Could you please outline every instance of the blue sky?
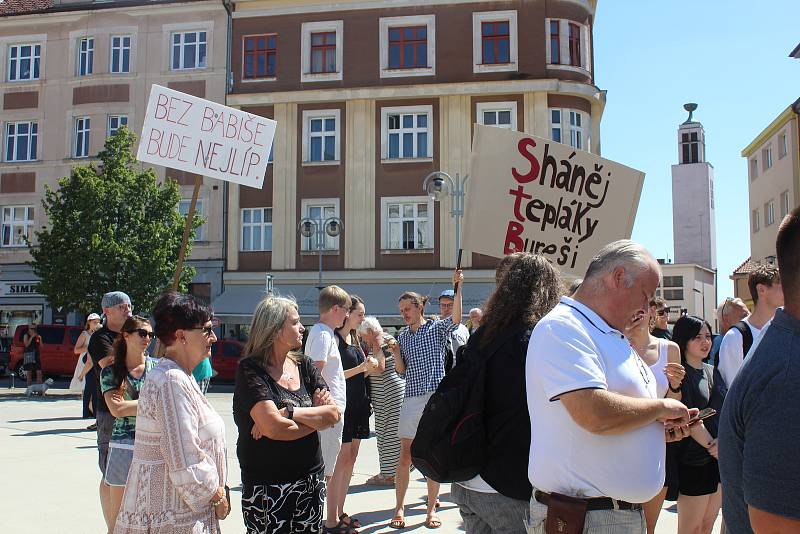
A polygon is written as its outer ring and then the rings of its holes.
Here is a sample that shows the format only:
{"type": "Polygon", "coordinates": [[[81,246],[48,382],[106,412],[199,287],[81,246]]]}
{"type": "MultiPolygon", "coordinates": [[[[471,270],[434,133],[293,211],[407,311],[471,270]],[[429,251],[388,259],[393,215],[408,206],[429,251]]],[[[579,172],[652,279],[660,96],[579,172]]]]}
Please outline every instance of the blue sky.
{"type": "Polygon", "coordinates": [[[673,257],[672,232],[671,165],[678,162],[676,127],[688,117],[682,104],[695,101],[700,106],[693,117],[704,124],[706,135],[706,157],[715,170],[717,249],[720,299],[732,293],[731,271],[749,256],[747,176],[746,161],[739,154],[779,113],[800,96],[800,61],[787,56],[800,41],[800,25],[797,18],[797,0],[771,0],[765,3],[740,0],[709,0],[701,2],[654,2],[638,0],[599,0],[594,33],[596,85],[609,92],[601,128],[602,155],[647,173],[632,238],[646,245],[658,257],[673,257]]]}

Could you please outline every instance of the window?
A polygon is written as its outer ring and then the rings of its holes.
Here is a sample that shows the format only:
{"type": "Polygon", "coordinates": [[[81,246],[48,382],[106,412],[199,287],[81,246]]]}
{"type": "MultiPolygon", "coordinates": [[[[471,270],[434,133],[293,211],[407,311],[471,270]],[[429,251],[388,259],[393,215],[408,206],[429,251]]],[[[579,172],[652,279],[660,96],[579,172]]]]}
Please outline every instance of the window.
{"type": "Polygon", "coordinates": [[[546,37],[546,58],[549,66],[559,66],[559,68],[590,70],[589,26],[562,19],[546,19],[545,23],[546,37]]]}
{"type": "Polygon", "coordinates": [[[759,231],[760,227],[760,223],[759,216],[760,218],[759,210],[755,208],[752,212],[752,230],[754,233],[759,231]]]}
{"type": "Polygon", "coordinates": [[[379,18],[380,77],[402,77],[428,75],[435,75],[435,19],[434,15],[387,17],[379,18]]]}
{"type": "Polygon", "coordinates": [[[181,32],[173,33],[172,38],[172,70],[179,70],[198,69],[206,67],[207,37],[207,31],[197,31],[193,32],[181,32]]]}
{"type": "Polygon", "coordinates": [[[581,57],[581,31],[579,25],[572,23],[568,23],[569,35],[569,63],[571,66],[580,67],[582,66],[581,57]]]}
{"type": "Polygon", "coordinates": [[[382,205],[382,248],[386,250],[433,250],[433,235],[432,220],[433,208],[432,203],[427,197],[413,197],[409,198],[382,198],[382,205]]]}
{"type": "Polygon", "coordinates": [[[303,23],[301,31],[301,81],[318,81],[341,80],[343,68],[342,64],[343,54],[342,48],[343,20],[307,23],[303,23]]]}
{"type": "Polygon", "coordinates": [[[477,122],[480,124],[491,125],[513,130],[517,130],[516,112],[517,106],[517,102],[492,102],[490,103],[477,103],[476,108],[477,122]]]}
{"type": "MultiPolygon", "coordinates": [[[[191,204],[191,199],[180,199],[178,206],[179,213],[184,217],[188,217],[189,208],[191,204]]],[[[195,241],[206,241],[206,223],[203,224],[195,230],[195,241]]],[[[204,217],[204,205],[203,200],[198,198],[195,207],[195,217],[204,217]]]]}
{"type": "Polygon", "coordinates": [[[562,143],[561,113],[562,112],[558,109],[551,109],[550,112],[551,138],[554,142],[562,143]]]}
{"type": "Polygon", "coordinates": [[[74,155],[75,158],[83,158],[88,157],[89,153],[90,123],[90,118],[85,117],[75,119],[75,132],[74,155]]]}
{"type": "Polygon", "coordinates": [[[276,69],[276,50],[277,34],[268,35],[248,36],[244,37],[244,47],[243,79],[251,79],[275,77],[276,69]]]}
{"type": "Polygon", "coordinates": [[[671,301],[683,301],[684,298],[683,293],[683,289],[664,289],[663,296],[664,300],[671,301]]]}
{"type": "Polygon", "coordinates": [[[557,65],[561,63],[560,54],[560,24],[558,20],[551,20],[548,25],[549,37],[549,63],[557,65]]]}
{"type": "Polygon", "coordinates": [[[665,288],[676,288],[674,287],[683,288],[683,276],[679,275],[673,276],[664,276],[662,286],[665,288]]]}
{"type": "Polygon", "coordinates": [[[698,132],[681,133],[681,140],[682,158],[681,163],[686,164],[695,163],[699,163],[699,143],[698,132]]]}
{"type": "Polygon", "coordinates": [[[8,81],[39,80],[40,76],[41,44],[20,44],[9,46],[8,52],[9,56],[8,71],[8,81]]]}
{"type": "Polygon", "coordinates": [[[765,171],[772,167],[773,162],[772,157],[772,146],[768,146],[762,150],[762,166],[764,171],[765,171]]]}
{"type": "Polygon", "coordinates": [[[586,136],[582,124],[582,113],[575,111],[569,111],[569,122],[570,142],[570,146],[579,149],[584,149],[585,140],[586,136]]]}
{"type": "Polygon", "coordinates": [[[588,114],[582,111],[567,109],[550,109],[550,127],[552,140],[561,143],[568,144],[574,148],[587,151],[591,151],[590,134],[590,118],[588,114]]]}
{"type": "Polygon", "coordinates": [[[241,236],[240,251],[272,251],[272,208],[246,208],[241,210],[241,236]]]}
{"type": "Polygon", "coordinates": [[[773,199],[764,204],[764,226],[767,227],[775,222],[775,215],[774,211],[775,204],[773,199]]]}
{"type": "Polygon", "coordinates": [[[786,156],[788,151],[787,139],[787,135],[784,133],[779,136],[778,144],[779,154],[779,159],[780,159],[786,156]]]}
{"type": "Polygon", "coordinates": [[[77,74],[79,76],[87,76],[93,74],[94,37],[86,37],[78,40],[77,74]]]}
{"type": "Polygon", "coordinates": [[[130,73],[131,40],[131,36],[111,36],[111,43],[110,64],[109,71],[116,74],[125,73],[130,73]]]}
{"type": "Polygon", "coordinates": [[[714,200],[714,184],[713,179],[709,181],[710,204],[711,209],[715,209],[714,200]]]}
{"type": "MultiPolygon", "coordinates": [[[[323,229],[326,220],[333,217],[338,217],[339,205],[338,199],[304,199],[302,202],[302,211],[303,217],[311,218],[317,225],[315,229],[323,229]]],[[[339,250],[339,236],[333,237],[322,231],[321,235],[322,239],[322,250],[339,250]]],[[[310,238],[301,237],[301,251],[318,251],[318,243],[317,239],[320,233],[316,232],[310,238]]]]}
{"type": "Polygon", "coordinates": [[[3,247],[22,247],[27,246],[27,240],[32,238],[31,230],[34,222],[34,206],[7,206],[2,208],[2,240],[0,243],[3,247]]]}
{"type": "Polygon", "coordinates": [[[758,177],[758,159],[753,157],[750,161],[750,179],[751,181],[758,177]]]}
{"type": "Polygon", "coordinates": [[[473,72],[477,72],[517,71],[517,13],[515,9],[506,11],[478,12],[473,13],[473,72]]]}
{"type": "Polygon", "coordinates": [[[11,122],[6,124],[5,162],[36,161],[37,157],[38,133],[38,122],[11,122]]]}
{"type": "Polygon", "coordinates": [[[118,131],[120,127],[128,125],[128,117],[124,115],[109,115],[108,117],[107,136],[112,136],[118,131]]]}
{"type": "Polygon", "coordinates": [[[662,285],[664,289],[663,294],[664,299],[670,301],[683,301],[683,276],[677,275],[675,276],[664,276],[663,279],[662,285]]]}
{"type": "Polygon", "coordinates": [[[780,196],[781,212],[781,220],[789,213],[789,190],[783,192],[780,196]]]}
{"type": "Polygon", "coordinates": [[[334,110],[303,111],[303,162],[324,162],[339,161],[340,154],[339,127],[340,110],[334,110]]]}
{"type": "Polygon", "coordinates": [[[383,159],[390,159],[428,158],[432,157],[432,137],[430,129],[430,119],[432,112],[431,106],[426,106],[419,108],[382,108],[382,129],[383,159]]]}
{"type": "Polygon", "coordinates": [[[414,27],[398,27],[389,29],[389,69],[397,69],[427,68],[427,26],[416,26],[414,27]]]}

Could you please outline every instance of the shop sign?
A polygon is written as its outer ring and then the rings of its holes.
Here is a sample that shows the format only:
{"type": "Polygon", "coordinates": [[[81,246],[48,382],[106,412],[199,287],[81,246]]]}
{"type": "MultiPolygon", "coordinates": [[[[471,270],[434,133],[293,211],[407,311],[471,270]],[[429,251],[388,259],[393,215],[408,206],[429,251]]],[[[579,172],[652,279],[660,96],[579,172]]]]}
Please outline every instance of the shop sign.
{"type": "Polygon", "coordinates": [[[0,283],[0,297],[41,297],[38,288],[38,281],[4,281],[0,283]]]}

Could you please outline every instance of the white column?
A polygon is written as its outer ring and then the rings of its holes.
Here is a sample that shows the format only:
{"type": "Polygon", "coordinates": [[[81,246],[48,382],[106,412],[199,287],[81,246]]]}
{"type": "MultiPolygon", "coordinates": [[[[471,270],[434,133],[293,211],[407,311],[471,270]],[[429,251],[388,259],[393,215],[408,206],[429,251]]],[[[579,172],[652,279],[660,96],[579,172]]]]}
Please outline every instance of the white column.
{"type": "Polygon", "coordinates": [[[345,202],[343,216],[346,240],[344,264],[346,269],[366,269],[375,267],[376,217],[375,184],[375,117],[376,109],[374,100],[361,99],[346,102],[345,202]]]}
{"type": "Polygon", "coordinates": [[[276,270],[286,270],[295,268],[297,233],[297,219],[296,215],[297,199],[297,105],[293,103],[274,105],[274,117],[280,127],[275,138],[273,146],[274,161],[273,166],[273,237],[272,268],[276,270]]]}
{"type": "MultiPolygon", "coordinates": [[[[469,174],[469,160],[471,153],[471,100],[470,95],[440,96],[439,122],[440,132],[440,170],[449,174],[455,179],[457,174],[463,177],[469,174]]],[[[455,220],[450,214],[452,207],[452,198],[448,196],[439,203],[440,215],[440,241],[439,246],[441,267],[455,267],[457,259],[456,252],[456,243],[455,220]]],[[[471,267],[471,252],[464,252],[462,260],[462,267],[471,267]]],[[[464,228],[464,218],[461,222],[462,233],[464,228]]],[[[469,182],[467,182],[467,194],[469,194],[469,182]]]]}

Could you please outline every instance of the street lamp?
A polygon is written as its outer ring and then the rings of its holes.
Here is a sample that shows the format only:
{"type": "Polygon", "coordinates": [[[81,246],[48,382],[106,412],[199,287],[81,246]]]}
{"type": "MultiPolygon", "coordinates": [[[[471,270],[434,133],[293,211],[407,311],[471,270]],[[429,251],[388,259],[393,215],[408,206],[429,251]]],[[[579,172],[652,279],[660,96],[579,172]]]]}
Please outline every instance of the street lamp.
{"type": "Polygon", "coordinates": [[[440,171],[434,171],[427,175],[423,182],[423,189],[431,200],[438,202],[449,195],[452,199],[452,207],[449,215],[455,219],[456,244],[455,242],[456,259],[461,248],[461,222],[464,212],[465,187],[469,176],[460,177],[457,172],[454,179],[448,173],[440,171]]]}
{"type": "Polygon", "coordinates": [[[693,292],[701,294],[702,300],[702,313],[697,315],[703,318],[705,318],[705,286],[703,286],[703,290],[702,291],[696,288],[692,288],[693,292]]]}
{"type": "Polygon", "coordinates": [[[318,288],[322,290],[322,252],[324,249],[324,239],[326,234],[332,237],[336,237],[340,235],[344,228],[343,221],[337,217],[330,217],[323,221],[310,218],[302,218],[298,225],[298,231],[300,235],[306,238],[316,237],[316,241],[315,246],[318,254],[319,262],[318,273],[319,271],[318,282],[318,288]]]}

